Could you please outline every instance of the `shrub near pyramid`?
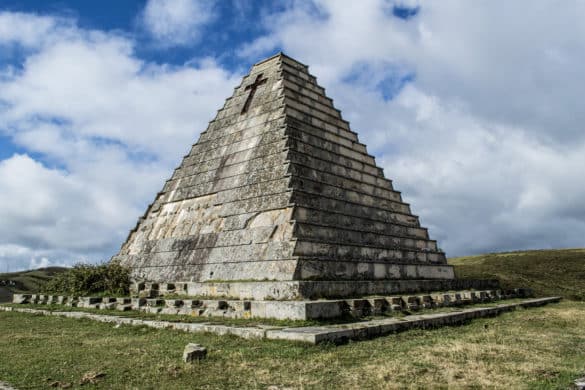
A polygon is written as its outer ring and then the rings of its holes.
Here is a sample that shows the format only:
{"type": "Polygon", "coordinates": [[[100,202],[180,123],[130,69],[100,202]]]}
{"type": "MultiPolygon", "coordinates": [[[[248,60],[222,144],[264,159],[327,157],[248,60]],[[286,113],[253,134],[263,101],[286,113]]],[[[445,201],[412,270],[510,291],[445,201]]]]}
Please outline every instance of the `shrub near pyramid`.
{"type": "Polygon", "coordinates": [[[131,268],[140,289],[169,290],[186,294],[244,299],[280,299],[325,298],[451,289],[482,286],[482,281],[458,281],[440,249],[396,190],[345,120],[304,65],[280,53],[256,64],[219,111],[136,225],[114,259],[131,268]]]}

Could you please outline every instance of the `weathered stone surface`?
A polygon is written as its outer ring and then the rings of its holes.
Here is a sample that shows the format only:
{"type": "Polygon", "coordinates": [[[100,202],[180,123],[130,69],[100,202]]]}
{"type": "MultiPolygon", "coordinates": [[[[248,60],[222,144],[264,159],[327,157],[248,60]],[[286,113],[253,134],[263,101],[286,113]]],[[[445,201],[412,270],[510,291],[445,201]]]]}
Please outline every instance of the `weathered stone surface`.
{"type": "MultiPolygon", "coordinates": [[[[446,294],[438,293],[426,295],[384,296],[350,299],[290,300],[286,301],[266,300],[240,300],[215,298],[211,299],[149,299],[137,298],[143,301],[143,305],[133,305],[131,298],[117,298],[107,297],[101,298],[101,303],[95,303],[94,298],[84,297],[80,299],[86,306],[88,302],[93,302],[87,307],[108,310],[116,309],[120,311],[137,310],[155,314],[176,315],[184,315],[200,317],[250,318],[268,318],[298,320],[326,319],[350,316],[357,318],[367,317],[373,315],[384,315],[393,311],[401,312],[407,309],[411,311],[431,309],[451,305],[451,296],[475,296],[477,302],[490,302],[494,299],[490,295],[495,295],[499,290],[480,290],[446,294]]],[[[509,298],[516,298],[521,297],[522,289],[509,290],[509,298]]],[[[460,303],[473,304],[472,300],[460,303]]],[[[283,282],[274,282],[276,286],[283,282]]]]}
{"type": "Polygon", "coordinates": [[[12,386],[5,382],[0,381],[0,390],[16,390],[16,389],[12,387],[12,386]]]}
{"type": "MultiPolygon", "coordinates": [[[[164,287],[166,283],[256,280],[261,281],[330,280],[453,279],[454,275],[443,254],[397,191],[353,131],[304,65],[282,54],[278,54],[255,65],[202,134],[141,218],[115,258],[132,268],[135,279],[162,283],[160,288],[146,288],[139,291],[141,297],[154,298],[160,293],[185,293],[185,289],[164,287]]],[[[283,284],[273,291],[288,290],[289,286],[283,284]]],[[[305,291],[298,288],[294,294],[303,297],[305,291]]],[[[244,298],[243,292],[234,297],[244,298]]]]}
{"type": "Polygon", "coordinates": [[[221,335],[230,334],[246,338],[260,338],[293,340],[314,343],[328,341],[336,343],[342,343],[351,339],[358,340],[376,337],[387,334],[415,328],[426,328],[461,323],[476,318],[497,315],[501,313],[514,310],[519,307],[526,308],[540,306],[560,301],[561,297],[550,297],[546,298],[531,299],[510,304],[502,304],[489,308],[476,307],[465,309],[452,313],[419,314],[408,316],[398,319],[392,318],[349,324],[325,326],[290,328],[271,327],[261,326],[255,328],[249,327],[234,327],[201,323],[187,323],[145,320],[115,316],[101,315],[83,312],[59,312],[43,310],[0,306],[0,311],[13,311],[27,313],[68,317],[73,318],[85,318],[101,322],[158,328],[162,329],[167,328],[190,332],[209,332],[221,335]]]}
{"type": "Polygon", "coordinates": [[[31,303],[32,294],[15,294],[14,293],[12,302],[16,304],[26,304],[31,303]]]}
{"type": "Polygon", "coordinates": [[[351,297],[357,297],[379,295],[391,295],[405,293],[419,293],[429,291],[439,291],[473,289],[496,289],[500,286],[497,280],[440,279],[426,280],[401,280],[319,281],[279,281],[239,282],[209,282],[205,283],[195,282],[187,283],[187,294],[194,296],[220,297],[261,300],[273,299],[280,300],[288,300],[351,297]]]}
{"type": "Polygon", "coordinates": [[[189,343],[185,348],[183,354],[183,362],[190,363],[197,360],[201,360],[205,358],[207,354],[207,349],[199,344],[189,343]]]}
{"type": "Polygon", "coordinates": [[[576,390],[585,390],[585,376],[574,381],[574,385],[576,390]]]}

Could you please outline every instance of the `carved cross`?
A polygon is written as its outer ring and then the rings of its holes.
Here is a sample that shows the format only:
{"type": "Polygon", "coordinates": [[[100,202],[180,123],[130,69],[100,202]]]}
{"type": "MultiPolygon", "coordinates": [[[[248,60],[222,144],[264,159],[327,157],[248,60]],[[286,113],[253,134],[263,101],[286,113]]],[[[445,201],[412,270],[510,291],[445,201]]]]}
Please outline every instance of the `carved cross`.
{"type": "Polygon", "coordinates": [[[246,87],[245,89],[246,91],[250,90],[250,92],[246,100],[242,109],[241,114],[244,114],[248,109],[258,87],[266,83],[267,79],[266,78],[262,79],[262,74],[259,74],[256,78],[254,82],[246,87]]]}

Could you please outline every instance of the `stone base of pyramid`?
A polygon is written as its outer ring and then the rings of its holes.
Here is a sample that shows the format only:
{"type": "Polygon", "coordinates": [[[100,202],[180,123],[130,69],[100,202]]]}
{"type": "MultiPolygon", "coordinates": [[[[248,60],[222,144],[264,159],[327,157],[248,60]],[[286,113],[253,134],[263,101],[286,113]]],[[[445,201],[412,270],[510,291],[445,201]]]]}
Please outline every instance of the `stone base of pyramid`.
{"type": "Polygon", "coordinates": [[[376,295],[390,295],[408,293],[421,293],[425,292],[474,289],[489,289],[498,288],[499,284],[497,280],[462,280],[452,279],[450,280],[399,280],[365,281],[354,280],[350,281],[272,281],[250,282],[229,282],[187,283],[187,294],[194,296],[227,297],[232,299],[277,300],[286,300],[355,298],[376,295]]]}
{"type": "Polygon", "coordinates": [[[355,298],[370,296],[386,296],[398,294],[421,293],[438,291],[499,289],[499,281],[492,279],[481,280],[469,279],[418,279],[398,280],[382,280],[310,281],[240,281],[218,282],[186,282],[164,283],[138,283],[133,293],[140,296],[151,297],[169,295],[177,295],[211,299],[254,300],[273,300],[280,301],[326,299],[355,298]]]}

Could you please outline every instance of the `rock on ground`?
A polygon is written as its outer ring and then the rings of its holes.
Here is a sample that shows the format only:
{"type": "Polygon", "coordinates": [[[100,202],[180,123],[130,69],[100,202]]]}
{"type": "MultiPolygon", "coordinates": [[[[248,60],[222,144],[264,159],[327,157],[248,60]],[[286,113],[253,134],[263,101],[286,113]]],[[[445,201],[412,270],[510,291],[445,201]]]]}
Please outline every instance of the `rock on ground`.
{"type": "Polygon", "coordinates": [[[207,354],[206,348],[198,344],[190,343],[184,348],[183,358],[184,362],[189,363],[195,360],[200,360],[205,358],[207,354]]]}

